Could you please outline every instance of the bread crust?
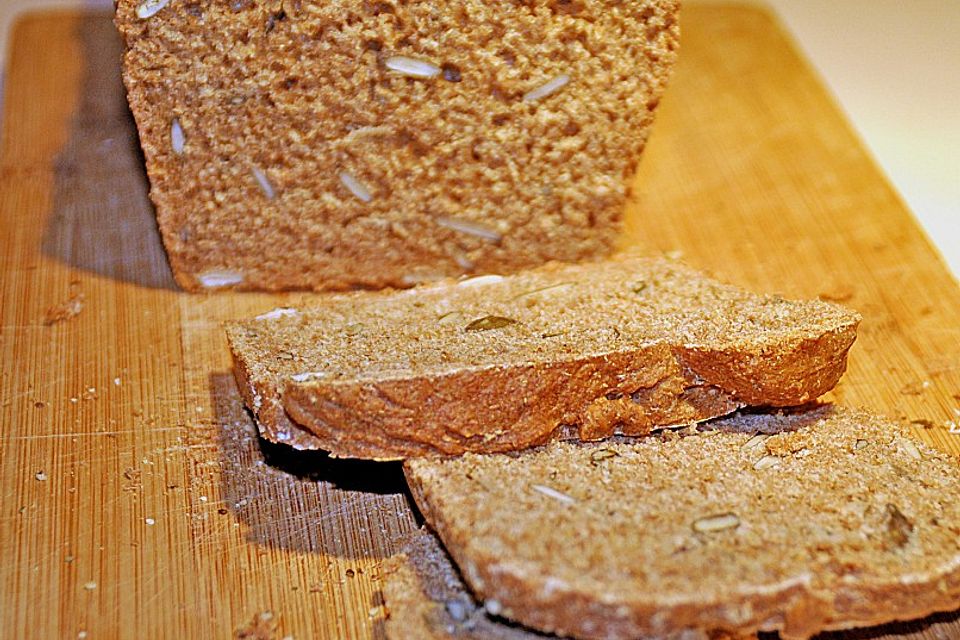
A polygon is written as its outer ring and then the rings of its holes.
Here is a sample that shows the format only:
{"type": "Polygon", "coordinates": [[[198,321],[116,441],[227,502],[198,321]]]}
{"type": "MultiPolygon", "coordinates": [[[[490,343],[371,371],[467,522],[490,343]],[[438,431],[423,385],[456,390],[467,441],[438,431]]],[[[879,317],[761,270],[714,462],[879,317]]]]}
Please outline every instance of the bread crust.
{"type": "MultiPolygon", "coordinates": [[[[383,594],[387,615],[385,626],[386,635],[391,640],[530,640],[537,640],[556,637],[515,625],[489,614],[482,605],[473,600],[449,558],[433,535],[424,528],[412,533],[403,544],[401,553],[385,560],[383,566],[383,594]]],[[[743,635],[687,629],[672,634],[644,640],[755,640],[755,634],[743,635]]]]}

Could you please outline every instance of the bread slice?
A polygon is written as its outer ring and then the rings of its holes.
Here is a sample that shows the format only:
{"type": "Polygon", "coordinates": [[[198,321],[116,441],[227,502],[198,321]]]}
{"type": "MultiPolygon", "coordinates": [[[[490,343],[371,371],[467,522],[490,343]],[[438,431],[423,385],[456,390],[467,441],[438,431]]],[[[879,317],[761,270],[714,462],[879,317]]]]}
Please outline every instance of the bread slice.
{"type": "Polygon", "coordinates": [[[509,272],[554,259],[576,261],[609,253],[617,235],[631,177],[644,145],[678,48],[678,0],[526,0],[522,2],[355,0],[118,0],[116,23],[125,40],[124,79],[140,135],[160,227],[176,280],[186,289],[342,289],[356,287],[401,287],[462,273],[509,272]]]}
{"type": "MultiPolygon", "coordinates": [[[[558,637],[544,634],[514,624],[497,617],[473,599],[436,537],[422,529],[413,533],[404,545],[401,553],[385,560],[382,566],[382,592],[388,616],[384,624],[388,640],[546,640],[558,637]]],[[[746,640],[757,636],[734,636],[720,632],[710,633],[698,630],[686,630],[663,637],[658,640],[746,640]]]]}
{"type": "Polygon", "coordinates": [[[640,435],[656,427],[690,423],[726,414],[743,405],[793,405],[811,400],[833,387],[844,370],[847,352],[855,338],[859,315],[841,307],[820,301],[798,302],[754,294],[715,281],[678,263],[626,254],[607,261],[582,265],[554,265],[508,277],[484,277],[396,294],[362,293],[329,297],[323,305],[306,311],[278,310],[255,320],[228,324],[227,331],[241,390],[267,439],[329,450],[335,455],[374,458],[518,450],[564,436],[593,441],[614,434],[640,435]]]}
{"type": "Polygon", "coordinates": [[[960,470],[957,459],[910,439],[899,426],[863,412],[824,406],[809,411],[779,415],[744,415],[704,425],[697,437],[684,437],[668,431],[658,437],[590,444],[559,442],[521,454],[473,455],[444,460],[418,459],[405,462],[406,475],[419,508],[455,560],[471,590],[507,618],[537,629],[586,639],[668,634],[684,628],[715,628],[733,632],[780,631],[783,638],[807,638],[820,631],[872,625],[960,607],[960,470]]]}

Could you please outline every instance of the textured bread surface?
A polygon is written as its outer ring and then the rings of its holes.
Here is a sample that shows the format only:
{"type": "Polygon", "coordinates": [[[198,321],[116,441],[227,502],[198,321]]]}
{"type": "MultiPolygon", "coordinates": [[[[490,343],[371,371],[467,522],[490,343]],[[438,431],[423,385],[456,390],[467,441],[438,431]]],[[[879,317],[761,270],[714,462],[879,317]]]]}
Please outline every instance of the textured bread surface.
{"type": "Polygon", "coordinates": [[[642,435],[657,427],[696,422],[731,412],[742,405],[794,405],[811,400],[833,387],[845,368],[847,352],[855,338],[859,315],[839,306],[818,301],[798,302],[754,294],[716,281],[675,262],[625,254],[609,260],[581,265],[553,265],[507,277],[489,276],[393,294],[363,292],[329,297],[324,305],[301,311],[280,309],[253,320],[228,324],[227,333],[241,390],[267,438],[302,448],[323,448],[339,456],[379,458],[516,450],[557,438],[599,439],[613,434],[642,435]]]}
{"type": "Polygon", "coordinates": [[[402,286],[465,273],[510,272],[552,259],[575,261],[609,253],[619,228],[627,191],[675,56],[678,41],[677,0],[531,0],[522,2],[354,0],[119,0],[115,20],[126,42],[124,79],[140,135],[161,231],[177,281],[185,288],[314,289],[402,286]]]}
{"type": "MultiPolygon", "coordinates": [[[[555,638],[514,624],[492,614],[474,600],[467,590],[448,555],[444,551],[435,536],[423,529],[412,534],[400,554],[383,561],[383,595],[388,614],[384,629],[389,640],[450,640],[458,638],[466,640],[531,640],[555,638]]],[[[662,637],[657,640],[747,640],[748,636],[733,636],[722,633],[709,633],[698,630],[685,630],[662,637]]]]}
{"type": "Polygon", "coordinates": [[[806,638],[822,630],[872,625],[956,608],[960,602],[960,472],[957,459],[908,438],[899,426],[863,412],[824,406],[794,414],[737,416],[700,426],[696,437],[665,431],[662,436],[591,444],[560,442],[519,454],[475,455],[443,460],[418,459],[405,462],[407,478],[420,509],[458,565],[470,589],[506,617],[534,628],[582,638],[627,638],[668,633],[683,628],[715,628],[733,632],[780,631],[783,638],[806,638]]]}

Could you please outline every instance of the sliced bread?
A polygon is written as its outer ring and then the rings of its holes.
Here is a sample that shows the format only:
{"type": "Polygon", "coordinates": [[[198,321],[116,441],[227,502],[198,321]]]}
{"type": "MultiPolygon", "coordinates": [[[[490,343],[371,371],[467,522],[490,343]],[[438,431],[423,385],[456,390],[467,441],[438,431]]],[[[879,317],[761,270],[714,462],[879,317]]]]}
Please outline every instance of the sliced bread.
{"type": "MultiPolygon", "coordinates": [[[[402,553],[387,559],[383,564],[382,583],[383,599],[389,615],[384,625],[388,640],[547,640],[558,636],[543,634],[517,625],[498,617],[476,602],[467,590],[449,557],[443,550],[435,536],[425,530],[420,530],[413,533],[404,546],[402,553]]],[[[686,630],[657,639],[664,640],[745,640],[756,636],[734,636],[718,632],[709,633],[698,630],[686,630]]]]}
{"type": "Polygon", "coordinates": [[[517,270],[552,259],[575,261],[610,253],[620,226],[629,182],[644,147],[679,44],[678,0],[525,0],[521,2],[397,0],[117,0],[116,23],[125,40],[124,79],[139,132],[159,224],[176,280],[186,289],[343,289],[357,287],[403,287],[444,276],[517,270]]]}
{"type": "Polygon", "coordinates": [[[510,277],[489,276],[395,294],[361,293],[329,297],[324,305],[303,311],[280,309],[253,320],[228,324],[227,331],[240,387],[266,438],[304,448],[324,448],[335,455],[385,459],[423,455],[517,450],[558,438],[595,440],[615,434],[642,435],[657,427],[691,423],[726,414],[743,405],[792,405],[810,401],[833,387],[845,369],[847,352],[855,338],[859,315],[836,305],[817,301],[799,302],[754,294],[720,283],[675,262],[623,254],[607,261],[581,265],[552,265],[510,277]]]}
{"type": "Polygon", "coordinates": [[[743,415],[702,425],[694,438],[668,431],[656,437],[588,444],[560,442],[522,453],[408,460],[405,464],[407,478],[419,508],[458,565],[472,592],[503,616],[542,631],[589,639],[662,635],[689,628],[721,629],[731,632],[780,631],[783,638],[807,638],[820,631],[872,625],[960,607],[960,467],[955,458],[910,439],[899,426],[863,412],[824,406],[807,411],[778,415],[743,415]]]}

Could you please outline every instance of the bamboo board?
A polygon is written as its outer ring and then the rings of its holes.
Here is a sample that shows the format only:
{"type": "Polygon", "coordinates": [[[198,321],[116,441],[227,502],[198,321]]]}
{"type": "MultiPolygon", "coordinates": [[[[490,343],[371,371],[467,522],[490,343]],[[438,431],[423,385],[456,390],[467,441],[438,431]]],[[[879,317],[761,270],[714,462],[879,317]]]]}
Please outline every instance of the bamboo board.
{"type": "MultiPolygon", "coordinates": [[[[107,14],[35,14],[17,24],[10,57],[0,155],[0,294],[0,352],[0,635],[19,638],[228,638],[248,631],[282,639],[383,637],[378,568],[402,534],[416,525],[397,465],[328,461],[322,454],[297,455],[259,442],[234,386],[220,322],[310,300],[313,294],[183,294],[173,284],[154,224],[135,134],[119,78],[120,44],[107,14]]],[[[687,262],[750,288],[837,299],[860,310],[865,318],[846,377],[830,398],[915,422],[917,437],[960,454],[960,436],[951,425],[960,419],[960,289],[903,204],[884,180],[813,73],[769,15],[751,8],[694,5],[684,9],[682,57],[637,180],[624,242],[656,252],[682,252],[687,262]]],[[[960,638],[959,612],[844,637],[960,638]]]]}

